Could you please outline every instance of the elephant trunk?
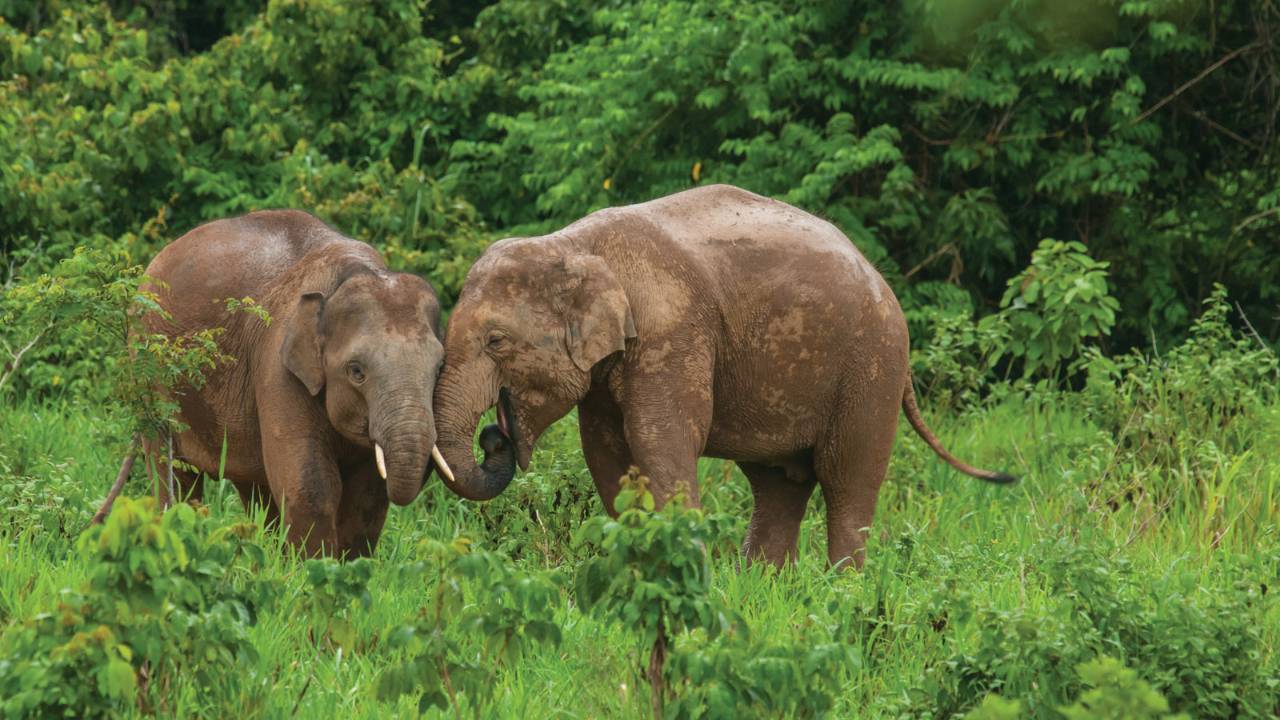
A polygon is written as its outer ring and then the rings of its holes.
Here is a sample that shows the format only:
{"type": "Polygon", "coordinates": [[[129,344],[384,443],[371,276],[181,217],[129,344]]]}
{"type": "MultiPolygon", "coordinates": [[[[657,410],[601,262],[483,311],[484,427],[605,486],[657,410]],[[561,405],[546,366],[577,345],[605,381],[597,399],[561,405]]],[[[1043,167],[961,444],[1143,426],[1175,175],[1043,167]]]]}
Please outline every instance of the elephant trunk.
{"type": "MultiPolygon", "coordinates": [[[[462,382],[464,375],[459,368],[446,365],[436,389],[437,424],[440,450],[453,472],[454,478],[452,482],[441,472],[441,477],[449,489],[463,498],[481,501],[492,499],[505,490],[514,476],[516,464],[515,444],[495,427],[486,428],[481,437],[481,445],[485,455],[484,461],[477,466],[473,450],[473,437],[481,416],[493,402],[493,383],[473,382],[470,388],[462,382]]],[[[500,405],[499,414],[505,410],[500,405]]]]}
{"type": "Polygon", "coordinates": [[[385,481],[388,498],[397,505],[407,505],[415,499],[422,487],[431,462],[431,451],[436,442],[433,418],[429,404],[414,403],[386,411],[383,422],[374,423],[375,455],[378,471],[385,481]]]}

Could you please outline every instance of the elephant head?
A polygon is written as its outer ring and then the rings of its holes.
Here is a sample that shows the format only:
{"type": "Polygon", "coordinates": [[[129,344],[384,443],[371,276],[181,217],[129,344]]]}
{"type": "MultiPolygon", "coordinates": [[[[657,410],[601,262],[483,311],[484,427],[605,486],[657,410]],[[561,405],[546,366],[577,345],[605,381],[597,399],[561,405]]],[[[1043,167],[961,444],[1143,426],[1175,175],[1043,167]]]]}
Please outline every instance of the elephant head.
{"type": "Polygon", "coordinates": [[[455,472],[456,481],[445,481],[454,492],[469,499],[488,500],[503,491],[513,477],[516,464],[526,470],[535,443],[548,426],[580,402],[590,386],[592,369],[603,359],[624,349],[626,339],[636,336],[628,297],[604,259],[573,247],[562,237],[506,239],[492,246],[471,269],[446,333],[446,362],[435,391],[440,449],[455,472]],[[472,449],[472,439],[483,412],[497,404],[497,425],[486,428],[479,439],[486,458],[478,467],[472,449]]]}
{"type": "MultiPolygon", "coordinates": [[[[403,506],[419,494],[434,457],[439,458],[431,395],[444,353],[437,335],[440,315],[439,303],[429,284],[415,276],[360,267],[335,283],[332,290],[302,292],[291,317],[286,317],[281,355],[282,362],[314,398],[324,392],[324,409],[333,428],[349,441],[373,452],[378,472],[386,482],[389,500],[403,506]]],[[[442,461],[435,464],[442,476],[449,471],[442,461]]]]}

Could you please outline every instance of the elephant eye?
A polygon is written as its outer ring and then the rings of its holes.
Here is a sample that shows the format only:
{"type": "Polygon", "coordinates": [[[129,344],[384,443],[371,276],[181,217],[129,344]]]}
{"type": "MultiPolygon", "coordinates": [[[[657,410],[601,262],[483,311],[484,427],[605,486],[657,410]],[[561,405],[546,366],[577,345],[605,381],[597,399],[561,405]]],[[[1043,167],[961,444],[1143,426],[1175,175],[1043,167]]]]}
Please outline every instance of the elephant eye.
{"type": "Polygon", "coordinates": [[[359,363],[353,362],[348,364],[347,369],[348,374],[352,382],[356,384],[361,384],[367,379],[363,368],[359,363]]]}
{"type": "Polygon", "coordinates": [[[502,332],[491,332],[488,336],[486,342],[486,347],[492,351],[499,351],[506,345],[508,338],[502,332]]]}

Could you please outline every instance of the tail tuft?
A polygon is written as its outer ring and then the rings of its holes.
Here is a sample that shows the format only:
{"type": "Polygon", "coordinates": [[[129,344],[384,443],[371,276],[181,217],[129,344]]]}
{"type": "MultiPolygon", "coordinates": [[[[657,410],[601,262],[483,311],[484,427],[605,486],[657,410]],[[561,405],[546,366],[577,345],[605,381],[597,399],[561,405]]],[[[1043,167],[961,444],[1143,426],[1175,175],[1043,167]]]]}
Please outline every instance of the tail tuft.
{"type": "Polygon", "coordinates": [[[1020,482],[1020,477],[1004,472],[994,472],[992,476],[984,479],[991,483],[1000,484],[1012,484],[1020,482]]]}

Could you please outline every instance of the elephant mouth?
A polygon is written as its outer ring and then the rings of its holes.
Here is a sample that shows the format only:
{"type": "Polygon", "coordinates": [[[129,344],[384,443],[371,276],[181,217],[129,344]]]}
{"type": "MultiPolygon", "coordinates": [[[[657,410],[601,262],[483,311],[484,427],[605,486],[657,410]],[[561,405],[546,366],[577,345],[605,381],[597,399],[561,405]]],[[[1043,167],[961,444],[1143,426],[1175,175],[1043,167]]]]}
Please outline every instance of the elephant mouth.
{"type": "Polygon", "coordinates": [[[500,388],[497,406],[497,424],[500,431],[513,447],[518,447],[519,431],[515,418],[514,403],[511,391],[505,386],[500,388]]]}
{"type": "Polygon", "coordinates": [[[497,422],[486,426],[482,431],[479,438],[480,445],[485,454],[484,464],[489,464],[490,458],[501,457],[509,452],[513,460],[523,469],[527,469],[528,461],[527,449],[523,453],[520,444],[521,435],[518,425],[511,391],[503,386],[499,392],[499,399],[497,405],[497,422]]]}

